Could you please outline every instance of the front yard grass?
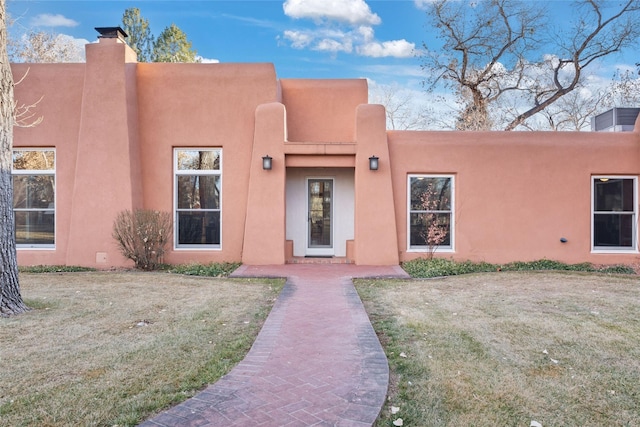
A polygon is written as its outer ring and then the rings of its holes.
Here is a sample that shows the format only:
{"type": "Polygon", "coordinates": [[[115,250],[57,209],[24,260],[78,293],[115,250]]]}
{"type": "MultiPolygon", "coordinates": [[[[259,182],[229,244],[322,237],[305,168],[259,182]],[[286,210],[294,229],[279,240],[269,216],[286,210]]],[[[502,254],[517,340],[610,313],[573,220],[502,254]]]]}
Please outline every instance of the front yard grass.
{"type": "Polygon", "coordinates": [[[242,359],[251,346],[283,285],[281,280],[241,280],[195,277],[163,273],[134,272],[20,273],[22,295],[33,310],[17,317],[0,319],[0,426],[120,426],[135,425],[162,409],[186,399],[226,373],[242,359]]]}
{"type": "Polygon", "coordinates": [[[637,276],[627,276],[569,272],[493,272],[424,280],[396,281],[358,280],[356,286],[388,356],[391,372],[391,385],[388,402],[375,425],[390,426],[401,418],[405,426],[529,426],[533,420],[544,426],[625,426],[640,425],[640,281],[637,276]]]}

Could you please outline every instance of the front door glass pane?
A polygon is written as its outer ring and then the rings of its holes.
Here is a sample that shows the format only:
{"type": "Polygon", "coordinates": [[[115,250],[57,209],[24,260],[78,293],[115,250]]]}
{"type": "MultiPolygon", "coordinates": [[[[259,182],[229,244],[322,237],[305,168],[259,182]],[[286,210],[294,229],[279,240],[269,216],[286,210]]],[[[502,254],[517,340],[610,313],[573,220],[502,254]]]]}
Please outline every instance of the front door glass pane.
{"type": "Polygon", "coordinates": [[[332,247],[332,201],[333,181],[330,179],[311,179],[308,181],[309,207],[309,215],[308,219],[309,223],[309,248],[328,248],[332,247]]]}

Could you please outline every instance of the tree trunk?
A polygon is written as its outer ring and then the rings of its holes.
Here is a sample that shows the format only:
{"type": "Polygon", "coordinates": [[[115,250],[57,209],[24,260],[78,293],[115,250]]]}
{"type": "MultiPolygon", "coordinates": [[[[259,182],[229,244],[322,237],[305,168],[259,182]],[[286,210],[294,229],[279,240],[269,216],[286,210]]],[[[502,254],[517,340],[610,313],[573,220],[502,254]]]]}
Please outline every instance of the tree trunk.
{"type": "Polygon", "coordinates": [[[0,316],[8,316],[21,313],[28,310],[21,297],[19,285],[15,237],[15,227],[13,207],[13,189],[11,172],[14,114],[13,79],[7,53],[6,8],[6,0],[0,0],[0,263],[0,316]]]}

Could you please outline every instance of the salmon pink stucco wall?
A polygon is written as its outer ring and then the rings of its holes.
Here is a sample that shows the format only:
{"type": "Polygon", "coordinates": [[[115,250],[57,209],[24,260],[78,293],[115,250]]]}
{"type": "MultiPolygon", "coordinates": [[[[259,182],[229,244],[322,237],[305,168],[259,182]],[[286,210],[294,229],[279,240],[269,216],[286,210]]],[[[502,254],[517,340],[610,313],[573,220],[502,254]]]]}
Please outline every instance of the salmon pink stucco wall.
{"type": "Polygon", "coordinates": [[[173,170],[174,148],[222,148],[222,223],[221,250],[171,250],[166,257],[168,263],[240,261],[242,255],[249,178],[251,166],[256,110],[259,105],[277,101],[277,82],[273,64],[138,64],[137,69],[139,117],[144,207],[172,212],[174,195],[173,170]]]}
{"type": "Polygon", "coordinates": [[[248,185],[248,207],[246,219],[244,226],[244,244],[242,258],[242,262],[246,264],[285,264],[285,179],[286,173],[283,148],[285,136],[285,107],[280,103],[275,102],[259,106],[255,112],[256,122],[251,164],[249,166],[250,175],[248,185]],[[268,155],[272,158],[272,170],[264,170],[262,164],[262,157],[268,155]]]}
{"type": "MultiPolygon", "coordinates": [[[[120,211],[142,208],[139,145],[137,126],[137,101],[131,94],[136,94],[136,83],[134,71],[135,56],[129,47],[115,39],[104,38],[99,43],[86,45],[86,61],[80,119],[74,181],[65,185],[73,186],[70,227],[68,237],[67,260],[74,260],[76,264],[106,267],[123,262],[112,236],[112,226],[115,218],[120,211]]],[[[65,164],[58,164],[59,169],[66,168],[65,164]]]]}
{"type": "Polygon", "coordinates": [[[454,176],[453,247],[449,252],[436,252],[436,256],[497,262],[546,258],[569,262],[617,263],[637,261],[638,253],[591,253],[591,176],[640,176],[640,118],[633,132],[436,132],[386,131],[384,106],[368,104],[366,80],[277,79],[273,64],[137,64],[133,51],[121,40],[106,38],[86,47],[87,64],[13,64],[15,80],[27,74],[15,91],[18,104],[36,104],[33,111],[44,119],[38,126],[15,128],[14,147],[53,148],[56,153],[55,248],[19,248],[18,260],[21,265],[62,264],[109,268],[133,265],[121,255],[110,233],[117,213],[126,209],[147,208],[175,213],[175,149],[221,149],[221,246],[198,249],[169,247],[164,262],[171,263],[241,261],[248,264],[283,264],[292,253],[292,241],[303,242],[305,236],[286,234],[305,227],[287,227],[287,212],[306,212],[306,196],[287,197],[287,182],[299,187],[307,176],[320,175],[336,168],[353,183],[349,203],[336,203],[334,215],[349,216],[342,222],[350,225],[339,244],[355,264],[391,265],[426,255],[408,248],[407,235],[408,210],[407,197],[408,176],[414,174],[454,176]],[[273,160],[272,170],[262,169],[262,157],[269,154],[273,160]],[[369,156],[379,157],[379,170],[369,170],[369,156]]]}
{"type": "Polygon", "coordinates": [[[640,137],[638,133],[552,132],[389,132],[389,146],[393,172],[393,186],[400,257],[403,262],[425,254],[407,250],[407,183],[409,174],[450,174],[454,176],[455,190],[454,219],[455,223],[454,252],[441,255],[455,259],[493,262],[522,261],[545,258],[569,262],[592,262],[596,263],[635,262],[638,254],[591,254],[591,175],[638,175],[640,171],[640,137]]]}
{"type": "MultiPolygon", "coordinates": [[[[12,70],[15,81],[22,81],[14,87],[17,105],[30,105],[37,103],[31,110],[35,119],[42,117],[42,122],[35,126],[14,126],[14,147],[54,148],[56,156],[56,181],[70,184],[74,183],[78,136],[80,125],[85,64],[20,64],[12,64],[12,70]]],[[[65,265],[68,246],[68,239],[58,239],[55,250],[18,251],[18,259],[20,263],[34,265],[46,264],[51,265],[65,265]]],[[[65,236],[69,234],[73,185],[64,185],[56,187],[56,233],[65,236]]],[[[33,120],[27,120],[23,125],[29,125],[33,120]]]]}
{"type": "Polygon", "coordinates": [[[278,87],[273,64],[137,64],[132,50],[118,39],[103,38],[99,43],[87,45],[87,64],[52,65],[44,64],[14,65],[14,75],[29,74],[16,91],[17,98],[31,103],[43,98],[34,111],[45,119],[36,127],[16,129],[14,147],[50,147],[56,149],[56,248],[18,249],[19,264],[68,264],[105,268],[133,265],[120,254],[111,234],[116,213],[126,209],[146,208],[174,212],[174,187],[173,164],[174,148],[221,148],[223,153],[222,204],[222,249],[198,250],[175,250],[171,244],[164,261],[171,263],[239,261],[242,256],[248,190],[247,186],[254,134],[255,111],[258,105],[278,100],[278,87]]]}
{"type": "Polygon", "coordinates": [[[287,107],[287,140],[293,142],[355,142],[355,119],[356,115],[355,106],[368,103],[368,93],[366,80],[360,79],[343,80],[333,79],[282,79],[280,83],[282,92],[282,103],[287,107]]]}

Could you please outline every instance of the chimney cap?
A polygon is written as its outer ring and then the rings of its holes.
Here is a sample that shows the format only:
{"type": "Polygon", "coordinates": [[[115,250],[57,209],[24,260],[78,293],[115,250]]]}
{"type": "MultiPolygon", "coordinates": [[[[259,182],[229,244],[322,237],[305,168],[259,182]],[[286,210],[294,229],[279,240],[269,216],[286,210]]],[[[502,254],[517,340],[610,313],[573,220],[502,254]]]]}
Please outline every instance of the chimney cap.
{"type": "Polygon", "coordinates": [[[121,27],[117,26],[118,27],[96,27],[95,30],[100,34],[99,38],[116,38],[124,40],[128,35],[121,27]]]}

